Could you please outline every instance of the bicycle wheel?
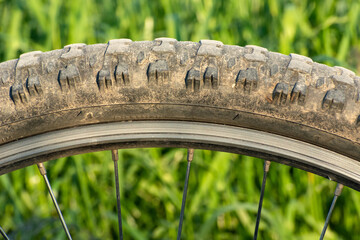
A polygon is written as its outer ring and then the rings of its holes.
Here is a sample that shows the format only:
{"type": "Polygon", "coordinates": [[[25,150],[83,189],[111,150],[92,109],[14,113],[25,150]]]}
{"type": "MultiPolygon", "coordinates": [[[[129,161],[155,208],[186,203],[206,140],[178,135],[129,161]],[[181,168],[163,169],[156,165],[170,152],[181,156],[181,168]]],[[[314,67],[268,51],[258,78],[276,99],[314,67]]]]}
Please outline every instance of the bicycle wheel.
{"type": "Polygon", "coordinates": [[[174,39],[160,38],[153,41],[133,42],[127,39],[112,40],[105,44],[86,45],[82,44],[72,44],[61,49],[43,53],[38,51],[24,54],[18,59],[0,63],[0,95],[1,101],[0,124],[0,173],[6,173],[36,163],[68,155],[105,149],[156,146],[170,146],[218,150],[244,154],[282,163],[324,176],[355,189],[360,190],[359,111],[357,105],[359,101],[359,77],[349,70],[339,67],[330,67],[314,62],[309,58],[295,54],[288,56],[272,52],[257,46],[229,46],[217,41],[203,40],[198,43],[190,42],[179,42],[174,39]]]}

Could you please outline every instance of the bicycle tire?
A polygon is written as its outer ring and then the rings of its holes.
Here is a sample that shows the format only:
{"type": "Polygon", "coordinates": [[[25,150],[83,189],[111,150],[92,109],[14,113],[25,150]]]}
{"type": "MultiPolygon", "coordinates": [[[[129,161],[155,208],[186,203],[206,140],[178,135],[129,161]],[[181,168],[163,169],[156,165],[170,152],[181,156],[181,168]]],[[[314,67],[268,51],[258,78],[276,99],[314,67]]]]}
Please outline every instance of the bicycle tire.
{"type": "Polygon", "coordinates": [[[166,146],[189,146],[243,153],[254,156],[259,156],[307,170],[343,183],[360,191],[360,171],[356,170],[360,166],[359,103],[359,78],[350,70],[340,67],[331,67],[314,62],[310,58],[295,54],[285,55],[269,51],[261,47],[250,45],[243,47],[225,45],[219,41],[203,40],[198,43],[177,41],[169,38],[160,38],[153,41],[134,42],[128,39],[111,40],[106,44],[87,45],[83,44],[71,44],[62,49],[45,52],[36,51],[23,54],[18,58],[0,64],[0,152],[4,153],[0,159],[0,170],[1,174],[39,162],[66,155],[116,147],[145,146],[155,146],[160,143],[166,146]],[[178,139],[159,138],[136,141],[90,142],[83,146],[78,145],[35,154],[26,154],[25,149],[9,160],[9,153],[14,153],[14,146],[21,147],[54,132],[52,140],[62,131],[82,129],[86,132],[92,125],[105,126],[112,123],[121,123],[130,121],[187,122],[194,126],[199,123],[215,127],[220,126],[254,131],[301,143],[304,148],[311,146],[320,151],[328,151],[338,160],[339,169],[333,165],[334,161],[320,154],[317,162],[306,161],[300,157],[263,152],[238,146],[230,147],[222,143],[213,144],[196,141],[185,142],[178,139]]]}

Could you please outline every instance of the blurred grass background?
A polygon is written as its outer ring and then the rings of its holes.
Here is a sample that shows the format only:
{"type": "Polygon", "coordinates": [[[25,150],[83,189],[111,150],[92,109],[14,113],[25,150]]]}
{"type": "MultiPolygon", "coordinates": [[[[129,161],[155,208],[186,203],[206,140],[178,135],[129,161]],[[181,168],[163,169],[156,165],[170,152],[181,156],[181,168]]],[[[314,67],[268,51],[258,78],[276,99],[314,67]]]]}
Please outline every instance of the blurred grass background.
{"type": "MultiPolygon", "coordinates": [[[[79,42],[90,44],[107,41],[116,38],[130,38],[134,40],[151,40],[157,37],[169,37],[185,40],[215,39],[225,43],[242,45],[253,44],[286,54],[293,52],[305,55],[325,64],[343,66],[359,72],[360,40],[360,2],[347,0],[298,0],[294,1],[278,0],[151,0],[71,0],[0,0],[0,60],[3,61],[18,57],[21,53],[36,50],[46,51],[62,47],[67,44],[79,42]]],[[[252,239],[262,176],[263,161],[244,156],[196,150],[191,174],[183,233],[184,239],[252,239]]],[[[120,177],[125,239],[175,239],[186,167],[185,150],[181,149],[120,150],[120,177]]],[[[59,159],[47,163],[49,177],[74,239],[110,239],[117,236],[117,219],[112,160],[108,151],[59,159]]],[[[269,174],[260,229],[262,239],[318,239],[333,195],[335,183],[303,171],[273,163],[269,174]]],[[[58,221],[57,216],[37,168],[33,166],[0,177],[0,224],[10,235],[11,239],[64,239],[65,235],[58,221]]],[[[337,204],[325,239],[360,239],[360,194],[346,188],[337,204]]]]}

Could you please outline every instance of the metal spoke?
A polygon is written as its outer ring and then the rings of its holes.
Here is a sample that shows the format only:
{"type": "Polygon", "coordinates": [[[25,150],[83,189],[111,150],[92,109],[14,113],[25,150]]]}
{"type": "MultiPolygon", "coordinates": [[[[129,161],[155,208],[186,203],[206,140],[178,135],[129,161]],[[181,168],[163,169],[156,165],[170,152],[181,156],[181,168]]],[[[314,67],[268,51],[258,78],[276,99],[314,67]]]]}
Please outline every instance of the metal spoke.
{"type": "Polygon", "coordinates": [[[324,237],[330,220],[334,207],[338,197],[340,196],[343,188],[343,185],[339,183],[338,183],[335,190],[334,195],[334,197],[332,203],[328,212],[326,220],[320,237],[320,240],[323,240],[324,237]]]}
{"type": "Polygon", "coordinates": [[[183,222],[185,206],[186,198],[187,194],[188,182],[189,178],[190,170],[191,163],[193,159],[194,149],[188,149],[187,158],[187,168],[185,182],[184,186],[182,202],[181,211],[180,215],[178,232],[177,236],[177,240],[180,240],[181,236],[183,222]]]}
{"type": "Polygon", "coordinates": [[[51,186],[48,179],[46,175],[46,170],[43,164],[44,163],[41,163],[37,164],[39,170],[44,179],[47,186],[48,190],[58,214],[59,217],[63,227],[66,233],[68,239],[70,240],[72,239],[70,233],[68,229],[65,221],[63,217],[60,209],[57,202],[52,190],[51,186]]]}
{"type": "Polygon", "coordinates": [[[10,239],[6,234],[4,230],[0,227],[0,232],[4,239],[6,240],[10,240],[10,239]]]}
{"type": "Polygon", "coordinates": [[[271,162],[269,161],[265,161],[264,166],[264,171],[262,184],[260,198],[258,208],[257,216],[256,220],[256,224],[255,228],[254,235],[253,239],[256,240],[258,235],[258,231],[261,215],[262,206],[263,202],[263,199],[265,188],[267,176],[267,174],[269,170],[271,162]]]}
{"type": "Polygon", "coordinates": [[[119,232],[119,236],[120,240],[123,240],[122,221],[121,217],[121,213],[120,194],[119,182],[118,165],[118,150],[112,150],[112,159],[114,162],[115,175],[116,191],[117,204],[118,218],[119,232]]]}

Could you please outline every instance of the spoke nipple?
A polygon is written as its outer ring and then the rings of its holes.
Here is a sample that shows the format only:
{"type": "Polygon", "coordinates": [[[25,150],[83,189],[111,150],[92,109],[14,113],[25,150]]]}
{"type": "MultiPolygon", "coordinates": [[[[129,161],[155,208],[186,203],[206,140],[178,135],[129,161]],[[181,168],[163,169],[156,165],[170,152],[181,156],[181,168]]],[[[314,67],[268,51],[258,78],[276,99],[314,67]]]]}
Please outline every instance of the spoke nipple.
{"type": "Polygon", "coordinates": [[[41,175],[43,176],[47,174],[45,173],[47,173],[43,163],[38,163],[37,165],[41,175]]]}
{"type": "Polygon", "coordinates": [[[188,149],[187,157],[187,161],[190,162],[192,162],[194,153],[194,149],[188,149]]]}
{"type": "Polygon", "coordinates": [[[334,195],[336,196],[340,196],[342,192],[342,190],[344,186],[343,184],[338,183],[336,187],[334,195]]]}
{"type": "Polygon", "coordinates": [[[264,170],[266,172],[268,172],[270,167],[271,161],[267,160],[265,161],[264,170]]]}
{"type": "Polygon", "coordinates": [[[118,159],[118,150],[117,149],[115,150],[111,150],[112,154],[112,160],[114,161],[118,161],[119,157],[118,159]]]}

